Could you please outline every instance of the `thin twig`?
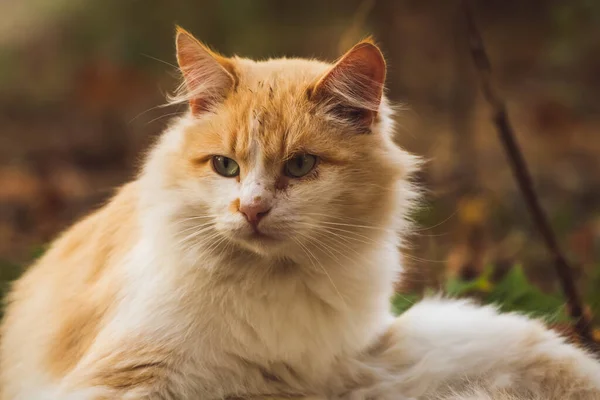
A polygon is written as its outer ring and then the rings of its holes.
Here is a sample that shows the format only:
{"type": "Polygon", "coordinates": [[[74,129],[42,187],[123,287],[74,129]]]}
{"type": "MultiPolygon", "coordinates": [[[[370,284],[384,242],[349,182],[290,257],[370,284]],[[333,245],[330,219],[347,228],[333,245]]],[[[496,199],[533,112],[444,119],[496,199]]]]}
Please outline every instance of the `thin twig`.
{"type": "Polygon", "coordinates": [[[548,250],[554,259],[554,266],[567,301],[569,314],[575,321],[575,330],[584,344],[594,347],[594,344],[590,330],[590,322],[584,312],[580,296],[574,281],[571,268],[561,250],[555,235],[546,215],[541,206],[537,195],[535,191],[532,179],[526,163],[515,137],[514,130],[509,120],[505,103],[495,91],[491,82],[491,64],[487,55],[481,35],[476,25],[472,10],[467,0],[463,0],[462,6],[466,16],[470,52],[479,75],[481,87],[485,98],[491,106],[493,114],[493,120],[506,153],[513,173],[532,218],[540,233],[548,250]]]}

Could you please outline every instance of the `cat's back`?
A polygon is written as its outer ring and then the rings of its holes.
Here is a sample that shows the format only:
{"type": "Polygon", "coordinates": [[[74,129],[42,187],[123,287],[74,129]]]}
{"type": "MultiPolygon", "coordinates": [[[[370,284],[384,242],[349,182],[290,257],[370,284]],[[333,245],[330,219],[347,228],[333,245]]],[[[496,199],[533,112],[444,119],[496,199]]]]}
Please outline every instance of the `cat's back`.
{"type": "Polygon", "coordinates": [[[1,328],[0,359],[0,386],[3,398],[21,398],[17,395],[28,382],[36,386],[63,376],[76,365],[93,341],[113,307],[119,287],[119,276],[115,271],[137,238],[137,184],[130,183],[119,190],[116,196],[107,204],[71,227],[58,239],[54,242],[44,256],[28,269],[25,273],[13,286],[7,297],[5,315],[1,328]],[[11,386],[12,382],[19,382],[21,388],[11,386]]]}

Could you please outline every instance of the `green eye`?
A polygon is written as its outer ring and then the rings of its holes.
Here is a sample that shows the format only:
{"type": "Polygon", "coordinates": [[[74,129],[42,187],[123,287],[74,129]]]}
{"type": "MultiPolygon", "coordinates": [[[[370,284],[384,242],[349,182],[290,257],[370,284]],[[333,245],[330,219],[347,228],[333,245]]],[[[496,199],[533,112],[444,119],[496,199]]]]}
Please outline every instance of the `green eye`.
{"type": "Polygon", "coordinates": [[[222,156],[212,156],[212,164],[215,171],[219,174],[225,177],[233,177],[238,176],[240,171],[239,166],[235,161],[229,158],[222,156]]]}
{"type": "Polygon", "coordinates": [[[299,178],[306,175],[313,170],[317,162],[317,157],[313,155],[307,154],[301,154],[295,156],[286,162],[285,167],[285,175],[295,178],[299,178]]]}

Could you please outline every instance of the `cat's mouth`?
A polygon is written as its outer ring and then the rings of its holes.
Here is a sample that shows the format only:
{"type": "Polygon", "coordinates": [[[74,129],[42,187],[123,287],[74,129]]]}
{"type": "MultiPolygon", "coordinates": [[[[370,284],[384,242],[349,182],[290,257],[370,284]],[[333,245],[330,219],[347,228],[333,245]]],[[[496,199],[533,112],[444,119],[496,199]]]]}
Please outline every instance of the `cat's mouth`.
{"type": "Polygon", "coordinates": [[[249,224],[244,224],[229,232],[233,239],[238,242],[242,242],[246,245],[252,248],[271,249],[287,242],[288,237],[286,234],[286,230],[279,226],[275,226],[268,224],[264,226],[252,226],[249,224]]]}
{"type": "Polygon", "coordinates": [[[254,228],[248,235],[248,239],[252,241],[273,241],[277,240],[275,236],[274,235],[265,233],[257,228],[254,228]]]}

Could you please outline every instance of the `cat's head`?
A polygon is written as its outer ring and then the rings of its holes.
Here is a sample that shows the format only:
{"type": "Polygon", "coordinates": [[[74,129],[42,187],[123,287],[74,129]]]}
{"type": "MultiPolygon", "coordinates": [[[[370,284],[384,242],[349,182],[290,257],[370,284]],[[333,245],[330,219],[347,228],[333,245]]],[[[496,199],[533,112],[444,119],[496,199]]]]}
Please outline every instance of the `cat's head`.
{"type": "Polygon", "coordinates": [[[177,29],[177,59],[183,78],[183,84],[173,101],[189,104],[189,110],[163,136],[151,154],[144,173],[157,186],[151,196],[165,205],[179,241],[183,246],[204,248],[216,252],[238,247],[263,255],[276,257],[314,254],[326,252],[344,254],[389,232],[408,206],[406,201],[413,195],[404,181],[415,165],[415,160],[392,143],[391,111],[383,95],[386,66],[381,52],[370,39],[360,42],[333,64],[307,59],[276,59],[257,61],[236,57],[226,58],[211,51],[187,32],[177,29]]]}

